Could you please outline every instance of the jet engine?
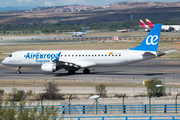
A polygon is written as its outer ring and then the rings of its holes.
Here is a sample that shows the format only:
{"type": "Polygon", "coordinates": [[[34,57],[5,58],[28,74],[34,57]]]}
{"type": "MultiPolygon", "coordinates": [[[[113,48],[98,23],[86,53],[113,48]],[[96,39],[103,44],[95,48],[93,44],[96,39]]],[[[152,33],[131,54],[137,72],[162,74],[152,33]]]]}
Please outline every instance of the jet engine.
{"type": "Polygon", "coordinates": [[[43,72],[53,72],[57,71],[56,64],[52,64],[48,63],[50,64],[45,63],[47,64],[42,64],[41,69],[43,72]]]}

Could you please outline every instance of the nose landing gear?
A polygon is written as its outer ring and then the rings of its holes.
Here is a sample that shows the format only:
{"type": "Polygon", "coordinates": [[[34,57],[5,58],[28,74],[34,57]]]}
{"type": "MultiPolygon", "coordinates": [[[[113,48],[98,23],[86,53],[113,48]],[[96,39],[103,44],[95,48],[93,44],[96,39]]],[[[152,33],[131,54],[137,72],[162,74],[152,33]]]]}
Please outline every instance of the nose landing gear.
{"type": "Polygon", "coordinates": [[[21,67],[19,65],[17,72],[15,73],[20,74],[21,73],[20,69],[21,67]]]}

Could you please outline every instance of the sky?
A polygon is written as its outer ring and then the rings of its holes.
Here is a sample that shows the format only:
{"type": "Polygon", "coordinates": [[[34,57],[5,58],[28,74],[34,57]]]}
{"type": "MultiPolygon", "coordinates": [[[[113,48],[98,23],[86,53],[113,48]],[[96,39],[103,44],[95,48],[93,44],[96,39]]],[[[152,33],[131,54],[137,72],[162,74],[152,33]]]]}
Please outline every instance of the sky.
{"type": "MultiPolygon", "coordinates": [[[[11,7],[18,6],[56,6],[67,5],[71,5],[76,4],[81,5],[98,6],[106,5],[108,4],[112,4],[116,2],[127,1],[134,1],[134,2],[137,0],[0,0],[0,7],[13,6],[11,7]]],[[[178,2],[178,0],[138,0],[136,1],[152,2],[170,2],[168,1],[174,2],[178,2]]]]}

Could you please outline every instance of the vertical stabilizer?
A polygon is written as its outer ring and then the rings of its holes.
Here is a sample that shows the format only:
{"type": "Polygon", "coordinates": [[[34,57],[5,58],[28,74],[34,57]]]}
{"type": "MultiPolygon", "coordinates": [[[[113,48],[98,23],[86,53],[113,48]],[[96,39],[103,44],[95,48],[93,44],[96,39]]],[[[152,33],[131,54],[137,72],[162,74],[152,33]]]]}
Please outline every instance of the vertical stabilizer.
{"type": "Polygon", "coordinates": [[[146,37],[140,45],[134,48],[129,49],[132,50],[146,51],[155,51],[155,52],[157,51],[160,37],[161,30],[162,24],[156,24],[146,37]]]}
{"type": "Polygon", "coordinates": [[[154,23],[153,25],[149,19],[146,19],[146,21],[147,25],[151,27],[152,29],[154,27],[154,23]]]}
{"type": "Polygon", "coordinates": [[[83,33],[86,33],[86,26],[83,31],[83,33]]]}
{"type": "Polygon", "coordinates": [[[140,19],[141,26],[144,28],[147,28],[145,23],[140,19]]]}

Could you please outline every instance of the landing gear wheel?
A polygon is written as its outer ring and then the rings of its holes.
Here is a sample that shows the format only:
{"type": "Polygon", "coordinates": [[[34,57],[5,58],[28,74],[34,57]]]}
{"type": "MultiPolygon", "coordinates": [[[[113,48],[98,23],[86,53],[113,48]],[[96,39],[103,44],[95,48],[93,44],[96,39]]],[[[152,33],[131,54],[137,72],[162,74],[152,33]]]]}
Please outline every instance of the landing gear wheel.
{"type": "Polygon", "coordinates": [[[90,70],[88,69],[84,69],[83,72],[85,74],[89,74],[90,72],[90,70]]]}
{"type": "Polygon", "coordinates": [[[75,74],[75,70],[69,70],[68,73],[70,75],[75,74]]]}
{"type": "Polygon", "coordinates": [[[21,73],[20,68],[22,67],[18,67],[18,69],[16,73],[19,74],[21,73]]]}

